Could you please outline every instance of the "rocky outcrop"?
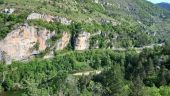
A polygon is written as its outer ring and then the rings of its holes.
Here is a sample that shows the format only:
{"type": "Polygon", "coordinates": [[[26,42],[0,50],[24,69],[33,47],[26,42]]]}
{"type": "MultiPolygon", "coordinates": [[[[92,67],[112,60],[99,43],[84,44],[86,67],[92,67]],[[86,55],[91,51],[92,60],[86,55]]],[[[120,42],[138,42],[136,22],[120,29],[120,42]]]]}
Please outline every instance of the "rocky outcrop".
{"type": "Polygon", "coordinates": [[[9,15],[13,13],[15,10],[16,9],[11,8],[7,8],[3,10],[2,13],[6,14],[10,14],[9,15]]]}
{"type": "Polygon", "coordinates": [[[44,14],[35,13],[31,13],[27,18],[27,20],[41,19],[42,20],[49,22],[57,22],[61,23],[65,25],[70,25],[72,21],[67,19],[67,18],[57,16],[53,16],[44,14]]]}
{"type": "Polygon", "coordinates": [[[32,14],[28,15],[27,20],[39,19],[49,22],[51,22],[49,21],[53,22],[53,19],[54,17],[50,15],[41,14],[37,13],[30,13],[32,14]]]}
{"type": "Polygon", "coordinates": [[[56,49],[57,50],[63,50],[66,46],[67,48],[67,46],[69,43],[71,35],[69,33],[65,32],[63,32],[62,35],[61,39],[59,39],[56,43],[56,47],[55,45],[56,49]]]}
{"type": "Polygon", "coordinates": [[[54,56],[54,52],[52,51],[50,52],[43,57],[45,59],[53,58],[54,56]]]}
{"type": "MultiPolygon", "coordinates": [[[[33,55],[33,53],[35,50],[40,51],[42,51],[46,49],[47,48],[46,41],[48,39],[52,37],[52,35],[50,31],[46,29],[40,29],[34,26],[29,26],[26,24],[24,25],[19,27],[15,30],[8,34],[4,40],[0,41],[0,50],[6,53],[5,58],[6,60],[7,58],[13,60],[21,60],[26,59],[33,55]]],[[[11,60],[7,60],[9,61],[11,60]]]]}
{"type": "Polygon", "coordinates": [[[88,49],[90,44],[89,43],[90,33],[86,32],[82,32],[84,33],[79,34],[77,38],[76,37],[75,46],[75,50],[84,50],[88,49]]]}
{"type": "MultiPolygon", "coordinates": [[[[75,50],[85,50],[89,48],[89,39],[91,35],[89,35],[91,34],[87,32],[83,32],[79,34],[77,38],[75,38],[75,45],[74,43],[75,50]]],[[[62,35],[61,39],[58,40],[55,45],[55,49],[58,50],[63,50],[66,46],[67,48],[67,46],[70,42],[71,36],[72,35],[66,32],[63,32],[62,35]]]]}

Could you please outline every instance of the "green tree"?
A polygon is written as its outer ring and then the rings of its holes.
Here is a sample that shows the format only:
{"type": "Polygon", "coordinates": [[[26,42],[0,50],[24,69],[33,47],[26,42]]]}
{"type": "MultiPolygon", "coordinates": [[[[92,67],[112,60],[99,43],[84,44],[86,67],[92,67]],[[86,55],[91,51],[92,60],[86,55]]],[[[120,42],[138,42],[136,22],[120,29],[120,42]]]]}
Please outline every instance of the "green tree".
{"type": "Polygon", "coordinates": [[[162,86],[167,84],[166,78],[166,74],[167,70],[165,67],[166,66],[162,66],[160,71],[158,75],[158,86],[162,86]]]}
{"type": "Polygon", "coordinates": [[[139,75],[136,77],[134,77],[133,82],[134,83],[131,83],[131,87],[130,85],[131,91],[130,96],[144,96],[143,88],[144,86],[143,82],[139,75]]]}
{"type": "Polygon", "coordinates": [[[169,96],[170,94],[170,86],[161,86],[160,88],[160,92],[161,96],[169,96]]]}
{"type": "Polygon", "coordinates": [[[125,85],[124,76],[122,72],[121,66],[119,64],[115,64],[112,68],[100,75],[102,75],[102,83],[105,87],[105,91],[106,91],[105,95],[116,96],[126,96],[128,95],[124,93],[125,89],[125,85]]]}
{"type": "Polygon", "coordinates": [[[4,0],[0,0],[0,4],[4,4],[4,0]]]}
{"type": "Polygon", "coordinates": [[[3,87],[5,91],[10,91],[13,87],[13,83],[15,82],[11,81],[13,80],[7,79],[2,83],[2,87],[3,87]]]}
{"type": "Polygon", "coordinates": [[[154,66],[153,61],[150,57],[148,63],[149,64],[147,64],[145,69],[146,71],[146,79],[144,80],[146,85],[149,86],[154,86],[154,84],[156,80],[156,74],[154,66]]]}
{"type": "Polygon", "coordinates": [[[170,41],[166,41],[164,47],[164,53],[166,54],[170,54],[170,41]]]}
{"type": "Polygon", "coordinates": [[[144,96],[164,96],[166,95],[161,95],[160,93],[160,89],[154,86],[155,87],[145,87],[144,90],[144,96]]]}

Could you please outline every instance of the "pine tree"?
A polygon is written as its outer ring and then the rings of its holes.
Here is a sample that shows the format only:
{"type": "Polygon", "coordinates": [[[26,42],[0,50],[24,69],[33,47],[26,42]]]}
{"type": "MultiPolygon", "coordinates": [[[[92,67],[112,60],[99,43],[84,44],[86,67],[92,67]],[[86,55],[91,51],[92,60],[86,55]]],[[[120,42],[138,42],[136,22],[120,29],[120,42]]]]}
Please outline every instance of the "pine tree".
{"type": "Polygon", "coordinates": [[[136,77],[134,77],[133,82],[130,87],[131,88],[131,92],[130,96],[144,96],[143,87],[143,81],[139,75],[136,77]]]}
{"type": "Polygon", "coordinates": [[[124,91],[124,85],[125,87],[123,72],[122,74],[121,66],[119,64],[115,64],[111,69],[104,74],[103,78],[103,80],[104,78],[103,83],[106,88],[106,94],[104,95],[108,95],[109,94],[111,96],[124,96],[128,95],[123,93],[124,91]]]}
{"type": "Polygon", "coordinates": [[[152,75],[153,77],[155,73],[153,61],[150,57],[149,59],[147,67],[146,65],[147,69],[146,67],[147,76],[151,77],[152,75]]]}

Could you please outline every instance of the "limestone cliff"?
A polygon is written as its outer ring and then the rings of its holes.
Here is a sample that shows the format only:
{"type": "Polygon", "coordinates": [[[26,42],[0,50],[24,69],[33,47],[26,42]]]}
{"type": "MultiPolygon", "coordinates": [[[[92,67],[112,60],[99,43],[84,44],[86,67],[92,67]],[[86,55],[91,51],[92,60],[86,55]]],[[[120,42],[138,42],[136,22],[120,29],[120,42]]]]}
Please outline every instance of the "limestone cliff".
{"type": "MultiPolygon", "coordinates": [[[[2,60],[6,62],[6,64],[12,64],[10,63],[14,60],[26,60],[32,57],[33,56],[38,54],[43,51],[49,46],[51,51],[44,56],[44,58],[50,58],[54,56],[53,50],[62,50],[67,47],[70,42],[71,36],[72,35],[68,32],[62,32],[61,37],[60,39],[55,42],[54,46],[53,46],[46,44],[47,40],[52,38],[52,37],[56,35],[54,31],[52,32],[48,30],[45,28],[41,28],[34,26],[30,26],[27,24],[25,24],[17,28],[8,34],[4,39],[0,41],[0,61],[2,61],[2,60]]],[[[46,21],[49,22],[59,22],[63,24],[67,25],[71,23],[71,20],[69,20],[63,17],[60,17],[56,16],[56,17],[49,15],[35,13],[31,13],[27,18],[27,20],[37,19],[41,19],[46,21]]],[[[85,50],[89,48],[89,39],[91,35],[90,33],[86,32],[82,32],[76,37],[78,38],[74,38],[74,46],[75,50],[85,50]]]]}
{"type": "Polygon", "coordinates": [[[0,61],[4,60],[3,59],[3,53],[0,49],[0,61]]]}
{"type": "MultiPolygon", "coordinates": [[[[13,61],[11,60],[23,60],[31,58],[34,54],[35,55],[39,54],[39,52],[44,51],[47,47],[46,41],[55,35],[55,32],[51,32],[48,30],[44,28],[39,28],[34,26],[30,26],[26,24],[17,28],[8,34],[4,39],[0,41],[0,62],[3,58],[7,64],[9,64],[13,61]]],[[[90,33],[84,32],[80,33],[76,39],[75,37],[75,50],[85,50],[89,48],[89,43],[90,33]]],[[[71,34],[70,34],[67,32],[63,32],[60,39],[56,41],[55,45],[53,48],[51,45],[51,49],[59,50],[63,50],[70,42],[71,34]]],[[[43,58],[48,58],[53,57],[53,53],[48,53],[46,54],[48,55],[43,58]]]]}
{"type": "Polygon", "coordinates": [[[63,32],[62,35],[61,39],[57,40],[56,44],[55,48],[56,46],[56,50],[63,50],[66,46],[67,48],[68,43],[69,45],[71,35],[69,33],[65,32],[63,32]]]}
{"type": "Polygon", "coordinates": [[[89,48],[89,43],[90,33],[86,32],[81,32],[83,33],[79,34],[75,41],[75,50],[85,50],[89,48]]]}
{"type": "MultiPolygon", "coordinates": [[[[35,51],[41,51],[45,50],[47,46],[46,44],[46,40],[52,37],[52,34],[49,30],[45,29],[40,29],[34,26],[29,26],[26,24],[24,25],[19,27],[15,30],[14,30],[8,34],[4,40],[0,41],[0,50],[4,52],[8,58],[8,59],[15,60],[21,60],[26,59],[33,55],[35,51]],[[38,48],[35,48],[35,46],[36,44],[38,48]]],[[[5,59],[7,59],[6,57],[5,59]]]]}

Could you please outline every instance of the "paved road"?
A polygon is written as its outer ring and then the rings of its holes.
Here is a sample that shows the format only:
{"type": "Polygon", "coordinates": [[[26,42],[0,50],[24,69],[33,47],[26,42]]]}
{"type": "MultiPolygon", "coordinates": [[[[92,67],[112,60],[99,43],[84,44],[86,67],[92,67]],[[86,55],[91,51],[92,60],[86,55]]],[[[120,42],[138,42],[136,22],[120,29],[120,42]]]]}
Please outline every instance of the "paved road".
{"type": "Polygon", "coordinates": [[[71,75],[78,76],[84,76],[82,75],[87,76],[91,74],[92,74],[96,75],[101,73],[103,71],[101,70],[96,70],[92,71],[88,71],[82,72],[74,73],[71,75]]]}
{"type": "MultiPolygon", "coordinates": [[[[128,48],[129,49],[135,49],[139,54],[143,49],[148,48],[153,49],[155,45],[156,46],[163,46],[165,44],[163,43],[159,44],[154,44],[146,46],[140,47],[134,47],[128,48]]],[[[115,50],[120,51],[126,51],[127,50],[127,48],[117,48],[112,48],[112,50],[117,51],[115,50]]]]}

